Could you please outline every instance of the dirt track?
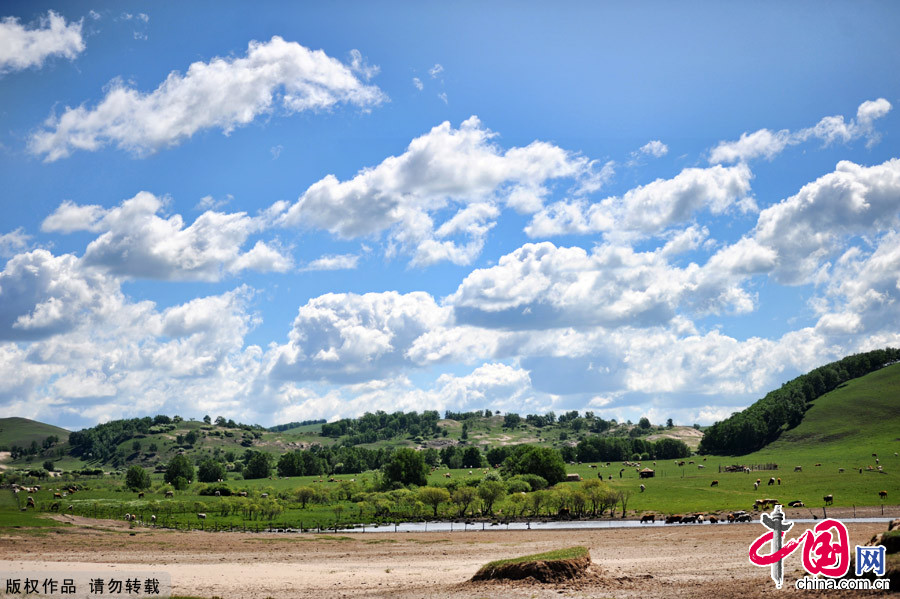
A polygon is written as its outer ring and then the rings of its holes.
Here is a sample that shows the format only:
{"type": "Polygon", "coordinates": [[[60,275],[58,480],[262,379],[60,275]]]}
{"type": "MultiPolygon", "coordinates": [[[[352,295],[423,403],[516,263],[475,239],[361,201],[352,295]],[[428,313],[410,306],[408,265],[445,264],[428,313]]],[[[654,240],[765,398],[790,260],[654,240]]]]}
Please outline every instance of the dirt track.
{"type": "MultiPolygon", "coordinates": [[[[50,570],[132,571],[156,569],[169,571],[176,594],[247,599],[314,597],[318,599],[372,597],[411,598],[468,597],[756,597],[819,596],[814,593],[792,589],[792,583],[801,573],[800,557],[795,554],[785,562],[785,588],[777,592],[766,568],[752,567],[747,558],[749,544],[765,530],[759,525],[692,525],[637,529],[614,529],[579,531],[513,531],[392,534],[382,533],[322,535],[179,532],[138,528],[130,531],[124,522],[100,521],[62,516],[76,525],[48,533],[20,535],[13,529],[0,530],[0,555],[5,573],[50,570]],[[595,565],[586,579],[563,585],[540,585],[536,583],[472,583],[467,581],[485,562],[518,555],[541,552],[571,545],[587,545],[595,565]]],[[[886,524],[850,523],[851,546],[866,542],[874,533],[886,530],[886,524]]],[[[877,596],[874,592],[840,594],[832,592],[821,596],[877,596]]],[[[900,517],[900,507],[885,512],[900,517]]],[[[797,534],[809,525],[797,524],[797,534]]],[[[828,516],[847,516],[836,510],[828,516]]]]}

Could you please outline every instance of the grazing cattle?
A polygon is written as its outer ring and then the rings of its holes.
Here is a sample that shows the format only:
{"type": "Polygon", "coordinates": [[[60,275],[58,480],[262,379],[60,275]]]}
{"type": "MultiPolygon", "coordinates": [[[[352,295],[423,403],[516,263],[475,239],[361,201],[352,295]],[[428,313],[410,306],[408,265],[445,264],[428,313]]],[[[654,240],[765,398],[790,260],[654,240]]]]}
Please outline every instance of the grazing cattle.
{"type": "Polygon", "coordinates": [[[795,466],[794,471],[795,472],[801,472],[802,470],[802,466],[795,466]]]}
{"type": "Polygon", "coordinates": [[[751,515],[745,512],[740,512],[735,514],[735,521],[738,522],[750,522],[751,520],[751,515]]]}
{"type": "Polygon", "coordinates": [[[718,480],[713,480],[710,485],[711,487],[716,486],[718,486],[719,482],[718,480]]]}
{"type": "Polygon", "coordinates": [[[879,464],[880,462],[878,458],[875,459],[876,464],[879,464]]]}
{"type": "Polygon", "coordinates": [[[877,458],[877,453],[873,453],[871,454],[873,458],[877,458]]]}
{"type": "Polygon", "coordinates": [[[687,515],[682,517],[681,519],[681,523],[697,523],[698,519],[698,515],[694,514],[692,515],[687,515]]]}
{"type": "Polygon", "coordinates": [[[680,515],[670,515],[666,517],[665,522],[667,524],[676,523],[680,523],[682,520],[682,516],[680,515]]]}
{"type": "Polygon", "coordinates": [[[798,500],[799,501],[793,501],[788,503],[789,508],[790,507],[799,508],[805,507],[805,506],[803,502],[798,500]]]}
{"type": "Polygon", "coordinates": [[[641,484],[639,488],[640,488],[640,492],[643,493],[645,490],[645,485],[641,484]]]}
{"type": "Polygon", "coordinates": [[[59,503],[57,502],[53,502],[50,507],[51,511],[58,511],[59,509],[59,503]]]}
{"type": "Polygon", "coordinates": [[[165,492],[165,498],[170,498],[174,497],[174,492],[170,490],[165,492]]]}
{"type": "Polygon", "coordinates": [[[823,499],[826,505],[829,505],[833,503],[833,496],[834,495],[831,494],[824,496],[823,499]]]}
{"type": "Polygon", "coordinates": [[[815,467],[819,467],[823,464],[819,463],[814,464],[815,467]]]}
{"type": "Polygon", "coordinates": [[[53,499],[60,499],[62,498],[61,494],[57,492],[58,493],[54,493],[53,497],[55,498],[53,499]]]}
{"type": "Polygon", "coordinates": [[[698,464],[698,469],[704,469],[705,467],[705,465],[700,464],[699,466],[698,464]]]}
{"type": "Polygon", "coordinates": [[[840,473],[844,473],[845,469],[843,468],[839,468],[838,471],[840,473]]]}
{"type": "Polygon", "coordinates": [[[887,497],[887,491],[883,490],[879,492],[879,496],[882,501],[887,497]]]}
{"type": "Polygon", "coordinates": [[[27,502],[26,507],[28,507],[35,508],[35,504],[34,499],[31,495],[27,497],[27,502]]]}
{"type": "Polygon", "coordinates": [[[218,497],[222,495],[221,494],[220,491],[216,490],[214,493],[214,496],[218,497]]]}
{"type": "Polygon", "coordinates": [[[767,485],[770,486],[774,485],[776,481],[777,480],[773,477],[771,477],[768,482],[767,485]]]}
{"type": "Polygon", "coordinates": [[[131,514],[129,513],[125,513],[124,518],[125,521],[131,521],[131,514]]]}
{"type": "Polygon", "coordinates": [[[780,485],[781,485],[781,479],[779,476],[777,479],[777,484],[780,485]]]}
{"type": "Polygon", "coordinates": [[[142,491],[138,493],[138,498],[143,498],[145,494],[144,493],[143,491],[142,491]]]}
{"type": "Polygon", "coordinates": [[[444,473],[444,477],[447,478],[451,478],[451,473],[447,472],[448,473],[444,473]]]}
{"type": "Polygon", "coordinates": [[[67,507],[67,511],[72,512],[74,510],[74,506],[71,504],[67,507]]]}
{"type": "Polygon", "coordinates": [[[238,494],[242,497],[246,497],[248,496],[248,492],[246,491],[242,491],[238,494]]]}
{"type": "Polygon", "coordinates": [[[655,521],[655,514],[644,514],[646,515],[642,515],[640,522],[643,523],[647,522],[650,523],[654,523],[655,521]]]}
{"type": "Polygon", "coordinates": [[[759,482],[755,482],[754,485],[754,490],[758,490],[759,484],[760,484],[759,482]]]}
{"type": "Polygon", "coordinates": [[[204,520],[205,518],[206,520],[206,514],[204,513],[198,513],[197,515],[198,519],[204,520]]]}
{"type": "Polygon", "coordinates": [[[155,515],[151,515],[150,522],[151,520],[151,524],[155,524],[156,522],[156,517],[155,515]]]}
{"type": "Polygon", "coordinates": [[[761,479],[757,478],[759,479],[756,479],[756,481],[757,485],[762,483],[761,479]]]}
{"type": "Polygon", "coordinates": [[[712,516],[712,515],[708,517],[708,519],[711,524],[715,524],[719,522],[719,520],[717,516],[712,516]]]}
{"type": "Polygon", "coordinates": [[[262,493],[261,496],[261,498],[268,498],[269,496],[269,494],[267,493],[262,493]]]}

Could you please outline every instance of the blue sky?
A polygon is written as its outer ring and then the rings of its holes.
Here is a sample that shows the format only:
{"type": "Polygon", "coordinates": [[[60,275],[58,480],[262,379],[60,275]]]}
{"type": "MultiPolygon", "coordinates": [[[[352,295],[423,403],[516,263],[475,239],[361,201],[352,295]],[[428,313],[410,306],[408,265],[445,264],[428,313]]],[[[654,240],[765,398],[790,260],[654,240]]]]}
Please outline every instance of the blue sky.
{"type": "Polygon", "coordinates": [[[891,2],[823,3],[541,3],[244,3],[7,2],[0,15],[0,412],[75,428],[114,418],[168,413],[197,418],[207,414],[268,425],[297,420],[353,416],[376,410],[592,411],[607,418],[707,424],[727,416],[798,374],[843,355],[900,343],[900,116],[900,55],[895,51],[900,9],[891,2]]]}

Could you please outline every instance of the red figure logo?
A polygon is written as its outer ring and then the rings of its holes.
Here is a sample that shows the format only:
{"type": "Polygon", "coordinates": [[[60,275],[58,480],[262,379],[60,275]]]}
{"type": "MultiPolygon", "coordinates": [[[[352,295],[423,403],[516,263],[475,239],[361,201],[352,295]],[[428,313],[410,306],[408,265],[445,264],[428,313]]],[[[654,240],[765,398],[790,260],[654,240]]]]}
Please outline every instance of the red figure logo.
{"type": "Polygon", "coordinates": [[[765,544],[773,541],[774,532],[770,531],[757,538],[751,545],[749,551],[749,558],[752,563],[758,566],[772,565],[782,560],[803,544],[802,560],[805,569],[811,574],[820,574],[833,578],[843,577],[847,572],[850,564],[849,556],[850,552],[848,532],[844,524],[836,519],[825,519],[817,524],[813,529],[808,529],[796,539],[784,543],[781,549],[767,555],[760,555],[759,551],[765,544]]]}

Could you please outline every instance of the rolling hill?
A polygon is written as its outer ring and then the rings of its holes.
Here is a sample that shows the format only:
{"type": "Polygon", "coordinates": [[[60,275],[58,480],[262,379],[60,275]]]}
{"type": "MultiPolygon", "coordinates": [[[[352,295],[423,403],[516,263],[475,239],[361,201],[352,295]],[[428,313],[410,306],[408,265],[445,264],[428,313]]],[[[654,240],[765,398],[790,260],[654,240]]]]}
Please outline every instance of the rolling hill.
{"type": "Polygon", "coordinates": [[[71,432],[59,427],[20,417],[10,417],[8,418],[0,418],[0,446],[10,447],[14,446],[27,447],[34,441],[40,446],[45,439],[50,436],[57,436],[60,442],[65,442],[71,432]]]}

